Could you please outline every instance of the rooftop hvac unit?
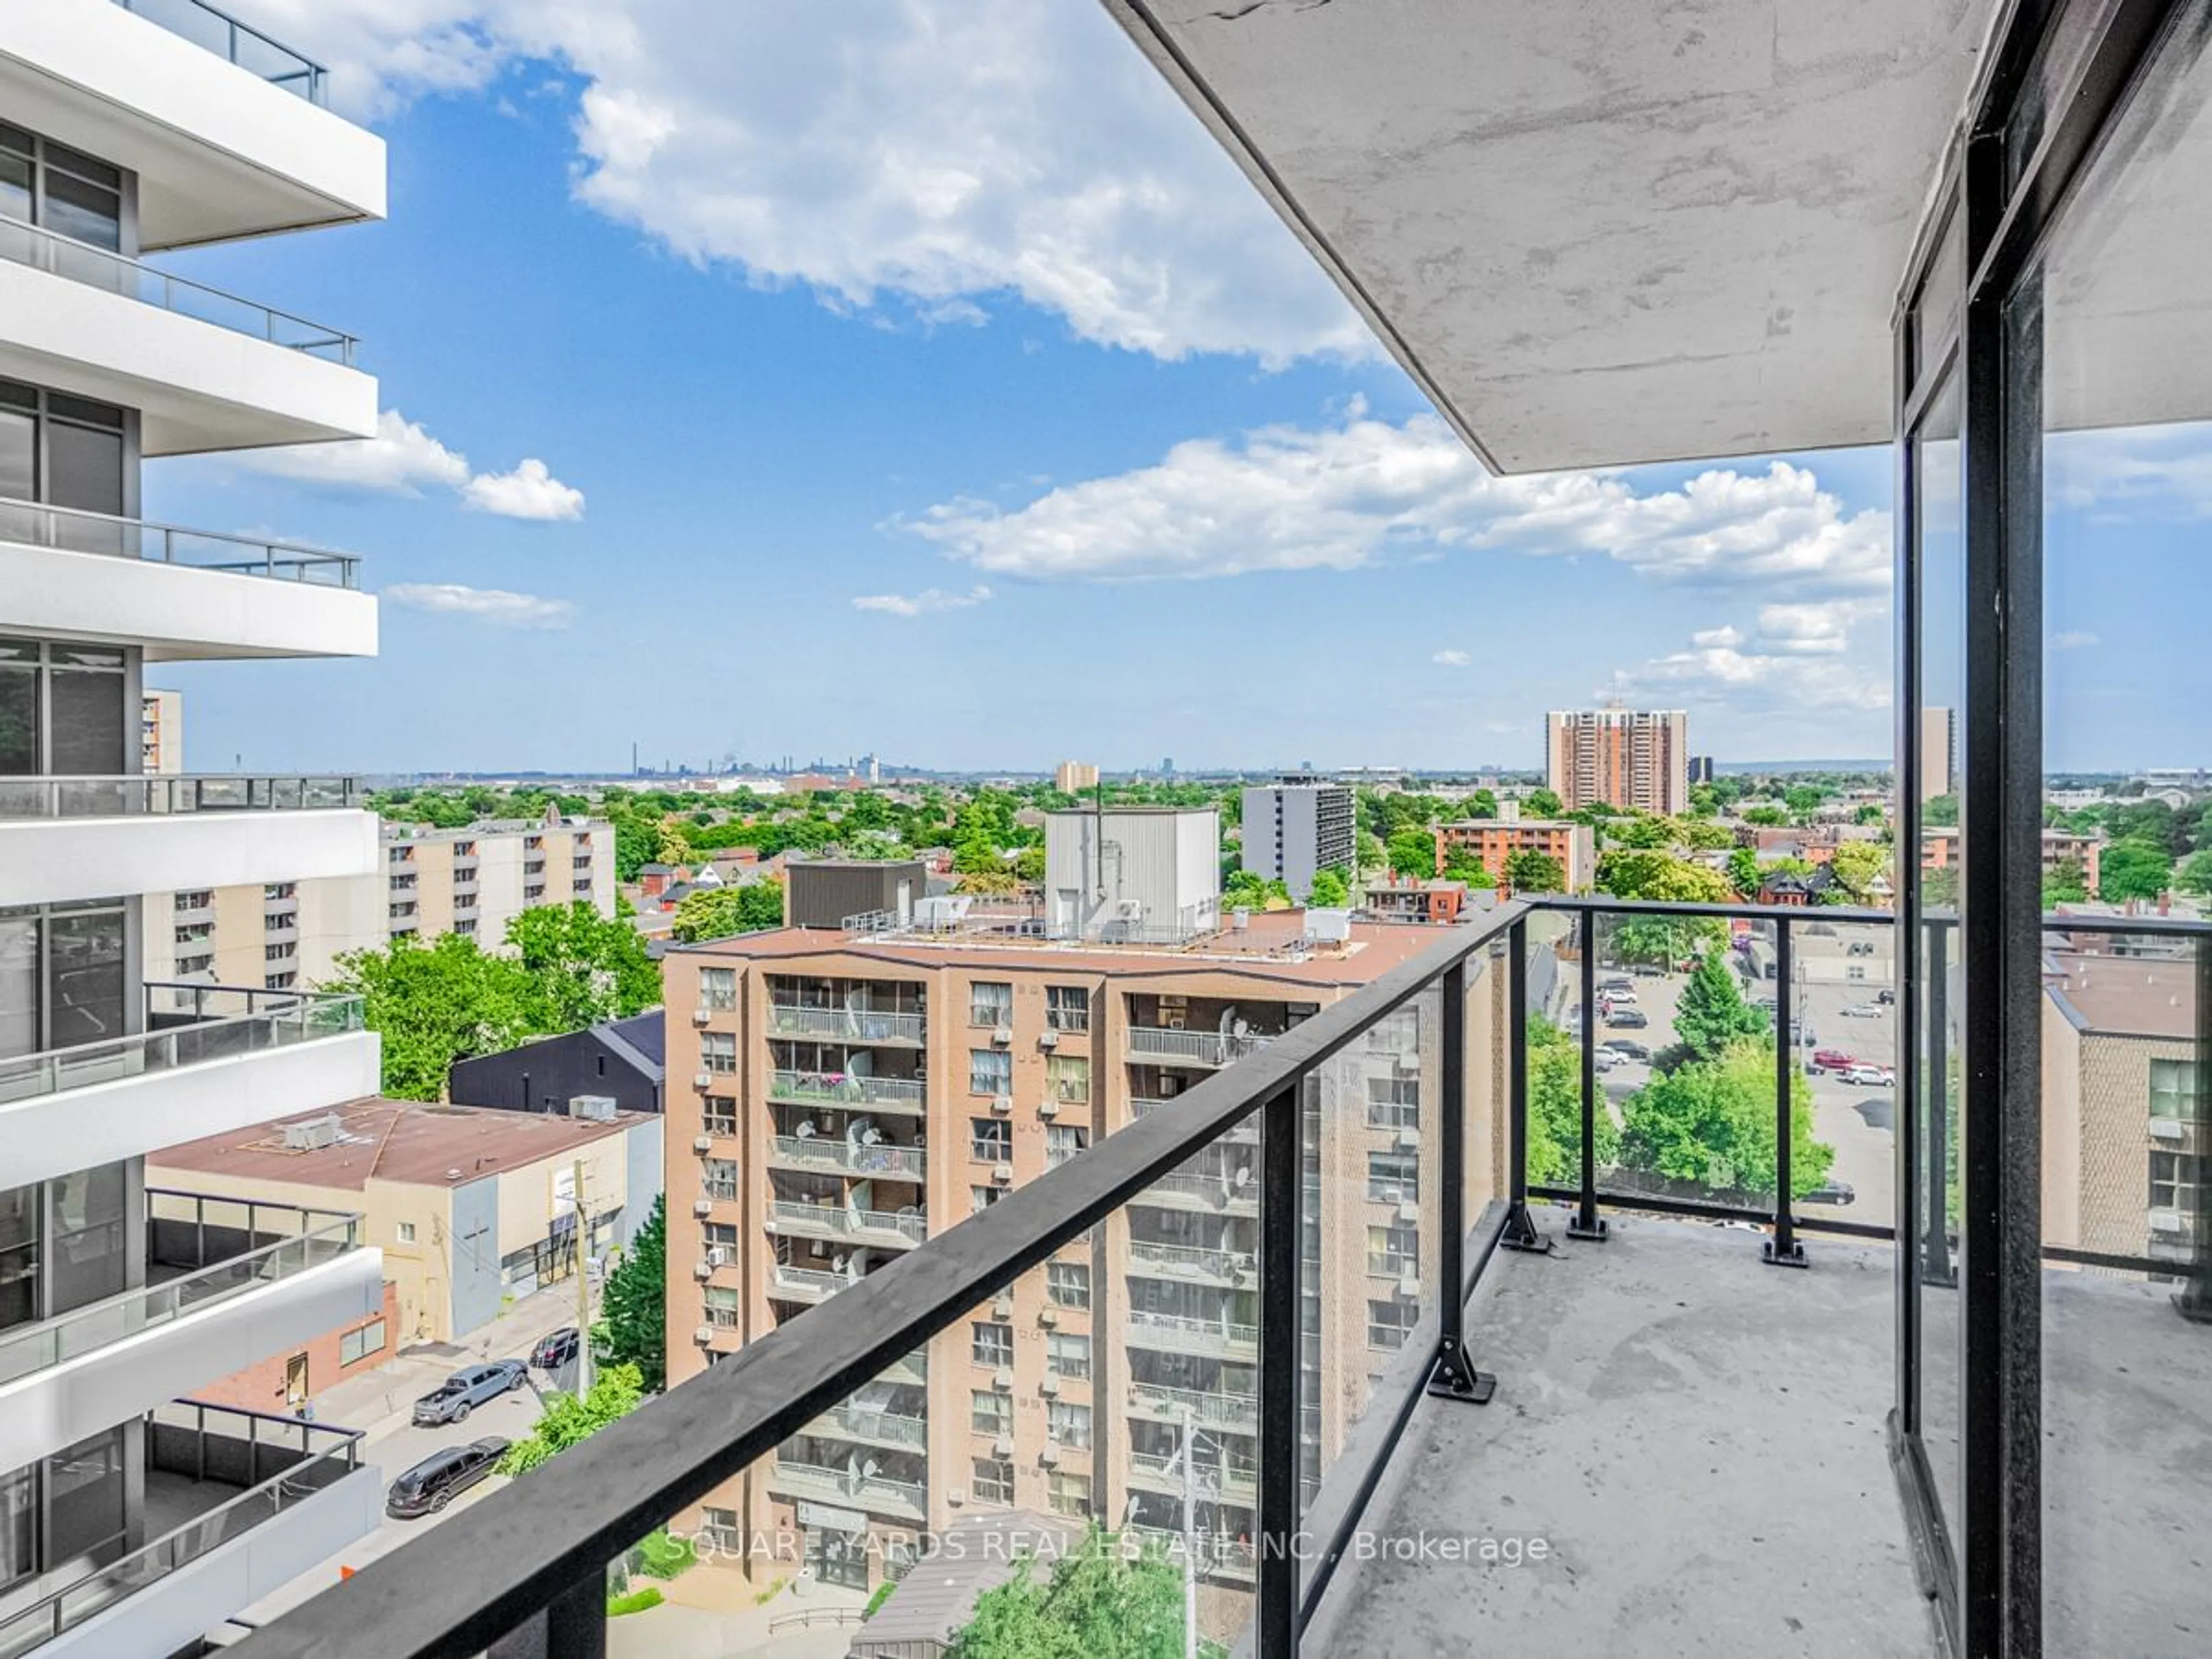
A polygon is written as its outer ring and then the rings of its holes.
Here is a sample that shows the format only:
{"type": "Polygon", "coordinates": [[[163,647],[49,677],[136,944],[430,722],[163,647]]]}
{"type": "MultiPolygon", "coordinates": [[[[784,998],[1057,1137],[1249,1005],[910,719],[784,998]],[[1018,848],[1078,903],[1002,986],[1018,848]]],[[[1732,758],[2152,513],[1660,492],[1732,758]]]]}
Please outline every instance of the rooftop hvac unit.
{"type": "Polygon", "coordinates": [[[283,1146],[289,1151],[313,1151],[328,1147],[338,1142],[342,1131],[341,1119],[337,1113],[327,1113],[316,1117],[284,1124],[281,1130],[283,1146]]]}
{"type": "Polygon", "coordinates": [[[730,1252],[727,1247],[718,1245],[709,1247],[706,1253],[706,1263],[710,1271],[727,1266],[730,1261],[730,1252]]]}
{"type": "Polygon", "coordinates": [[[580,1095],[570,1097],[568,1103],[568,1115],[575,1119],[599,1121],[611,1121],[616,1118],[619,1104],[613,1097],[602,1095],[580,1095]]]}
{"type": "Polygon", "coordinates": [[[1343,908],[1308,909],[1304,913],[1304,938],[1310,943],[1346,943],[1352,938],[1352,911],[1343,908]]]}

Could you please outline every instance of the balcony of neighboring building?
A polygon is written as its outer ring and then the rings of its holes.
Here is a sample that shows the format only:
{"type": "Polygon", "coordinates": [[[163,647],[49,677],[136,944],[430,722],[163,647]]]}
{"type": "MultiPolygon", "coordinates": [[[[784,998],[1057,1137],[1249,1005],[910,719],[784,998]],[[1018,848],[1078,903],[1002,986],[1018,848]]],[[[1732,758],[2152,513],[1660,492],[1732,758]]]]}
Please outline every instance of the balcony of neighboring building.
{"type": "Polygon", "coordinates": [[[860,1047],[918,1048],[924,1042],[925,1024],[921,988],[907,982],[773,975],[769,976],[767,1027],[769,1036],[860,1047]]]}
{"type": "Polygon", "coordinates": [[[8,118],[139,175],[138,230],[143,247],[161,249],[382,217],[386,207],[386,148],[381,137],[331,111],[325,67],[207,0],[41,0],[41,3],[0,8],[0,104],[8,118]]]}
{"type": "Polygon", "coordinates": [[[1218,1068],[1255,1052],[1287,1029],[1290,1023],[1279,1005],[1238,1002],[1233,1000],[1136,994],[1130,996],[1124,1041],[1129,1060],[1133,1063],[1182,1068],[1218,1068]]]}
{"type": "Polygon", "coordinates": [[[772,1109],[774,1133],[763,1150],[769,1167],[794,1170],[839,1173],[853,1176],[921,1184],[926,1176],[926,1157],[915,1120],[902,1114],[880,1124],[865,1111],[836,1111],[777,1105],[772,1109]]]}
{"type": "Polygon", "coordinates": [[[16,1468],[150,1409],[176,1392],[204,1386],[377,1310],[382,1297],[382,1253],[362,1243],[360,1216],[241,1199],[151,1190],[145,1194],[143,1239],[125,1240],[130,1215],[38,1247],[54,1260],[38,1263],[50,1285],[90,1271],[87,1261],[61,1259],[60,1252],[106,1249],[105,1261],[120,1272],[143,1261],[143,1283],[0,1332],[0,1468],[16,1468]]]}
{"type": "MultiPolygon", "coordinates": [[[[805,1042],[778,1043],[772,1046],[773,1066],[768,1079],[769,1098],[779,1105],[834,1109],[849,1119],[854,1115],[918,1116],[927,1114],[927,1083],[914,1072],[914,1060],[893,1059],[879,1065],[872,1059],[856,1058],[851,1064],[819,1045],[805,1042]]],[[[708,1033],[702,1035],[702,1056],[708,1059],[709,1087],[714,1075],[714,1052],[704,1046],[708,1033]]]]}
{"type": "Polygon", "coordinates": [[[838,1438],[803,1432],[781,1448],[767,1470],[767,1485],[770,1492],[793,1499],[842,1506],[889,1519],[921,1524],[927,1520],[927,1457],[922,1452],[861,1447],[838,1438]]]}
{"type": "MultiPolygon", "coordinates": [[[[143,1006],[131,1008],[118,965],[95,969],[53,955],[45,959],[49,1029],[57,1036],[76,1036],[86,1029],[120,1030],[126,1033],[0,1056],[0,1188],[18,1186],[266,1121],[273,1116],[370,1096],[379,1086],[380,1038],[364,1029],[360,999],[343,994],[192,984],[148,984],[137,989],[143,1006]]],[[[0,930],[26,934],[30,924],[0,921],[0,930]]],[[[94,937],[78,926],[79,942],[94,937]]]]}
{"type": "Polygon", "coordinates": [[[142,894],[368,874],[378,869],[376,819],[356,805],[362,797],[355,779],[339,776],[146,775],[58,775],[0,774],[0,907],[72,902],[118,893],[142,894]]]}
{"type": "Polygon", "coordinates": [[[0,1601],[0,1656],[77,1659],[186,1651],[240,1608],[374,1530],[381,1500],[380,1470],[362,1462],[360,1431],[178,1399],[153,1406],[136,1431],[73,1450],[45,1476],[60,1495],[41,1541],[65,1561],[0,1601]],[[127,1492],[135,1483],[143,1496],[135,1512],[127,1492]]]}

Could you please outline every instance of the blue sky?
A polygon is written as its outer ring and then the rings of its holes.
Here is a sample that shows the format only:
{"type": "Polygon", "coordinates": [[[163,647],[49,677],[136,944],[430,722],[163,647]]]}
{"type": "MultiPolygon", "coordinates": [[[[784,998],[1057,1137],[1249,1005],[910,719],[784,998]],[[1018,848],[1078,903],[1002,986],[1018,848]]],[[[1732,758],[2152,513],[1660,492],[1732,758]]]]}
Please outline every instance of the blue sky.
{"type": "MultiPolygon", "coordinates": [[[[616,26],[581,0],[264,0],[252,19],[333,64],[342,103],[390,143],[390,222],[176,257],[176,269],[360,335],[389,416],[382,439],[300,458],[201,458],[149,466],[148,512],[187,524],[265,532],[357,551],[385,602],[376,661],[166,667],[151,678],[185,689],[191,765],[374,769],[626,769],[634,739],[648,762],[874,753],[939,768],[1042,768],[1073,755],[1109,765],[1536,764],[1543,710],[1607,693],[1691,711],[1692,748],[1739,758],[1888,752],[1890,459],[1885,451],[1534,480],[1486,481],[1291,240],[1090,0],[858,0],[839,10],[635,0],[616,26]]],[[[2069,663],[2087,665],[2134,623],[2084,583],[2069,663]]],[[[2170,682],[2135,717],[2157,723],[2114,763],[2166,760],[2194,726],[2172,711],[2170,682]]],[[[2185,523],[2141,556],[2187,582],[2185,523]]],[[[2112,740],[2100,720],[2081,724],[2081,764],[2112,740]]]]}

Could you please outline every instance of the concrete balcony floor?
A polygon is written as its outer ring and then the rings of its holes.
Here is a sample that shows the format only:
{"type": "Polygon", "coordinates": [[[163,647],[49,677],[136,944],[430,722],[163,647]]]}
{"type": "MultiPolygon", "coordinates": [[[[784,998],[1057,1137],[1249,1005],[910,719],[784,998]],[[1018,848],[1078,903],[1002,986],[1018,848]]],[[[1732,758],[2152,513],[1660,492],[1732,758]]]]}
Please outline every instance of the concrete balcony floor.
{"type": "Polygon", "coordinates": [[[1490,1407],[1423,1400],[1368,1510],[1367,1528],[1386,1537],[1544,1539],[1550,1559],[1516,1565],[1350,1560],[1306,1647],[1352,1659],[1481,1651],[1710,1656],[1928,1656],[1935,1650],[1933,1619],[1917,1584],[1883,1428],[1893,1395],[1893,1256],[1889,1249],[1813,1237],[1808,1273],[1764,1266],[1755,1233],[1618,1215],[1605,1244],[1566,1241],[1560,1211],[1537,1212],[1557,1255],[1496,1255],[1467,1315],[1474,1361],[1500,1380],[1490,1407]]]}

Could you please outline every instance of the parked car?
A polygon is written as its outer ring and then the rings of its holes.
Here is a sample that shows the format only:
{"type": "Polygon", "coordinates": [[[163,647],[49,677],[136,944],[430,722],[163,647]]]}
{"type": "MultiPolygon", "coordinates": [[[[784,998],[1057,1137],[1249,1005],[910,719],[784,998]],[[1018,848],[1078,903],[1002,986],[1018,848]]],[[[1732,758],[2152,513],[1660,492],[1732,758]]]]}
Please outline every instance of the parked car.
{"type": "Polygon", "coordinates": [[[464,1422],[473,1407],[526,1383],[528,1370],[521,1360],[507,1359],[467,1367],[454,1373],[438,1389],[416,1401],[411,1419],[416,1426],[434,1426],[464,1422]]]}
{"type": "Polygon", "coordinates": [[[1601,1047],[1593,1051],[1593,1060],[1596,1071],[1601,1073],[1609,1073],[1624,1062],[1624,1056],[1609,1048],[1601,1047]]]}
{"type": "Polygon", "coordinates": [[[460,1446],[441,1449],[406,1470],[394,1480],[387,1493],[386,1514],[394,1518],[411,1518],[445,1509],[457,1494],[489,1476],[509,1445],[507,1438],[487,1436],[460,1446]]]}
{"type": "Polygon", "coordinates": [[[574,1326],[561,1328],[542,1337],[532,1350],[529,1362],[532,1368],[551,1373],[576,1358],[579,1346],[579,1333],[574,1326]]]}
{"type": "Polygon", "coordinates": [[[1880,1017],[1882,1008],[1874,1002],[1863,1002],[1847,1006],[1840,1011],[1842,1017],[1851,1018],[1869,1018],[1880,1017]]]}
{"type": "Polygon", "coordinates": [[[1851,1056],[1834,1049],[1824,1048],[1815,1052],[1812,1057],[1812,1062],[1818,1068],[1824,1071],[1840,1072],[1857,1063],[1851,1056]]]}
{"type": "Polygon", "coordinates": [[[1648,1062],[1650,1058],[1650,1051],[1645,1044],[1629,1039],[1612,1039],[1601,1045],[1603,1050],[1608,1050],[1626,1060],[1648,1062]]]}
{"type": "Polygon", "coordinates": [[[1896,1001],[1896,993],[1893,988],[1883,988],[1876,992],[1875,1000],[1877,1004],[1886,1006],[1893,1006],[1896,1001]]]}
{"type": "Polygon", "coordinates": [[[1850,1066],[1839,1074],[1839,1081],[1855,1085],[1884,1087],[1894,1086],[1894,1076],[1889,1067],[1861,1062],[1850,1066]]]}
{"type": "Polygon", "coordinates": [[[1635,988],[1633,981],[1626,975],[1616,974],[1607,977],[1600,981],[1600,989],[1606,993],[1633,994],[1635,988]]]}
{"type": "Polygon", "coordinates": [[[1605,1023],[1611,1026],[1624,1029],[1642,1029],[1649,1026],[1649,1018],[1639,1010],[1633,1007],[1621,1007],[1612,1010],[1605,1015],[1605,1023]]]}
{"type": "Polygon", "coordinates": [[[1800,1204],[1846,1206],[1855,1202],[1856,1193],[1852,1184],[1840,1181],[1832,1180],[1803,1195],[1796,1201],[1800,1204]]]}

